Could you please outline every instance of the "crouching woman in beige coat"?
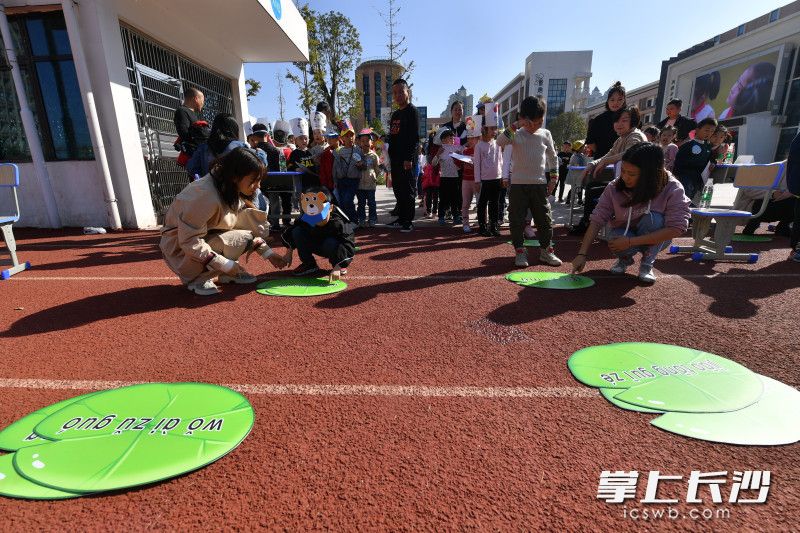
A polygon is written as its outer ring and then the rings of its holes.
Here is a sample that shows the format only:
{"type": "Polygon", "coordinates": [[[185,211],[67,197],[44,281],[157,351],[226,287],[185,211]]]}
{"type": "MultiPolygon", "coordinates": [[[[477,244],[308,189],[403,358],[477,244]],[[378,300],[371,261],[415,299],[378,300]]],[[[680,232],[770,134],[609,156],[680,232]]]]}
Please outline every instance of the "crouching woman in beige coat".
{"type": "Polygon", "coordinates": [[[253,283],[257,280],[237,262],[242,255],[254,252],[278,268],[286,267],[286,259],[273,251],[264,240],[266,212],[256,209],[252,201],[266,170],[255,151],[240,146],[216,161],[209,174],[185,187],[175,198],[166,215],[160,245],[168,266],[177,274],[188,289],[200,295],[211,295],[219,292],[214,277],[221,283],[253,283]]]}

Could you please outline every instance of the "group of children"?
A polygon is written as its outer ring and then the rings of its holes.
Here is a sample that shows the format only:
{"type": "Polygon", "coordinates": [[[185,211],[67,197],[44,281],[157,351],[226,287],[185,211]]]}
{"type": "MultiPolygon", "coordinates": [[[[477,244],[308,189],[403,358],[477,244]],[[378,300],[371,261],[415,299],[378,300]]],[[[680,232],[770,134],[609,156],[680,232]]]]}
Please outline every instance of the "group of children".
{"type": "Polygon", "coordinates": [[[327,116],[322,112],[316,112],[312,120],[312,136],[308,135],[308,121],[303,118],[294,119],[290,122],[278,120],[271,132],[266,124],[258,123],[253,125],[253,132],[247,137],[251,147],[261,149],[267,153],[269,172],[301,172],[293,181],[294,193],[286,190],[285,180],[278,182],[279,193],[269,176],[264,182],[262,189],[269,199],[269,222],[272,231],[281,231],[281,221],[285,227],[290,224],[292,208],[299,209],[298,199],[301,192],[311,187],[323,186],[333,193],[333,199],[341,208],[350,221],[362,227],[374,226],[377,222],[375,194],[381,161],[375,150],[377,135],[370,129],[365,129],[356,134],[349,119],[328,125],[327,116]]]}

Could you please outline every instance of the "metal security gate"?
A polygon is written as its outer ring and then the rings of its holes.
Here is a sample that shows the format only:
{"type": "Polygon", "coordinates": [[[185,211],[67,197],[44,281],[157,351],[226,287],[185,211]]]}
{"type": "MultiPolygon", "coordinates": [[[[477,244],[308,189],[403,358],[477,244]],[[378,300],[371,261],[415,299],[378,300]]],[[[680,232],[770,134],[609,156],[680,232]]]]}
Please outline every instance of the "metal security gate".
{"type": "Polygon", "coordinates": [[[121,27],[129,83],[135,108],[154,209],[160,223],[175,196],[189,183],[189,177],[185,170],[176,163],[177,154],[173,145],[177,135],[173,121],[174,111],[182,102],[184,89],[191,87],[197,88],[205,94],[205,105],[200,118],[210,123],[218,113],[233,113],[233,108],[231,92],[232,80],[209,70],[125,26],[121,27]]]}

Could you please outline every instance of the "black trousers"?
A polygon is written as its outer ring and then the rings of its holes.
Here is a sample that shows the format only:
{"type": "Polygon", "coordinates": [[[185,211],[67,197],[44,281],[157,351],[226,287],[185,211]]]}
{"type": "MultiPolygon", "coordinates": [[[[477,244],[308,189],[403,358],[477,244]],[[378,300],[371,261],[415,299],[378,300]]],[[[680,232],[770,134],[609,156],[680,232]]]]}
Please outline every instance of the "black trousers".
{"type": "Polygon", "coordinates": [[[392,163],[391,168],[392,183],[393,191],[397,200],[397,207],[398,219],[401,225],[408,225],[414,220],[416,192],[416,181],[412,173],[412,169],[405,169],[401,161],[399,164],[392,163]]]}
{"type": "Polygon", "coordinates": [[[462,198],[461,193],[461,178],[457,177],[440,177],[440,184],[439,200],[438,215],[439,219],[444,218],[449,208],[455,220],[461,217],[462,198]]]}
{"type": "Polygon", "coordinates": [[[794,216],[793,220],[791,238],[791,248],[796,250],[800,241],[800,200],[796,200],[795,205],[794,216]]]}
{"type": "Polygon", "coordinates": [[[431,213],[438,214],[439,196],[439,187],[435,187],[431,186],[425,190],[425,200],[426,214],[431,213]]]}
{"type": "MultiPolygon", "coordinates": [[[[777,221],[779,225],[784,227],[791,223],[794,217],[797,203],[796,198],[792,197],[778,201],[770,200],[765,211],[761,217],[750,219],[744,229],[743,233],[753,233],[759,226],[761,222],[772,222],[777,221]]],[[[756,212],[760,210],[762,205],[762,200],[756,200],[752,207],[752,211],[756,212]]]]}
{"type": "Polygon", "coordinates": [[[566,179],[569,170],[565,167],[560,167],[559,170],[558,193],[558,200],[561,201],[563,200],[563,194],[565,189],[566,179]]]}
{"type": "Polygon", "coordinates": [[[478,222],[481,229],[486,227],[487,206],[488,208],[488,215],[491,227],[494,227],[498,219],[499,201],[500,192],[502,188],[502,184],[500,179],[481,181],[481,186],[477,209],[478,222]]]}

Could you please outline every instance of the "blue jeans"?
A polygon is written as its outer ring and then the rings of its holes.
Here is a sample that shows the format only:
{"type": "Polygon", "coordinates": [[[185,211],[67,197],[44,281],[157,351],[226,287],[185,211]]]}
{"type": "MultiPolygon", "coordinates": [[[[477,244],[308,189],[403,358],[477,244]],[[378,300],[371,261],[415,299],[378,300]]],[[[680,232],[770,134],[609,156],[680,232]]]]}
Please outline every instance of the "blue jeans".
{"type": "MultiPolygon", "coordinates": [[[[637,252],[641,252],[643,256],[642,261],[643,265],[653,266],[658,253],[670,245],[671,239],[654,245],[648,245],[633,247],[615,254],[619,258],[628,264],[633,264],[633,257],[637,252]]],[[[664,228],[665,221],[663,213],[652,212],[643,216],[638,222],[635,228],[631,227],[628,231],[627,236],[632,237],[646,235],[664,228]]],[[[608,232],[609,240],[612,240],[618,237],[626,236],[624,227],[613,228],[608,232]]]]}
{"type": "Polygon", "coordinates": [[[377,222],[376,197],[376,190],[374,189],[367,190],[363,189],[357,189],[357,196],[358,202],[357,211],[359,224],[363,222],[367,221],[366,211],[369,206],[369,221],[374,223],[377,222]]]}
{"type": "Polygon", "coordinates": [[[351,222],[355,222],[357,219],[357,215],[354,201],[356,196],[360,179],[356,178],[339,178],[337,182],[337,186],[339,205],[351,222]]]}

